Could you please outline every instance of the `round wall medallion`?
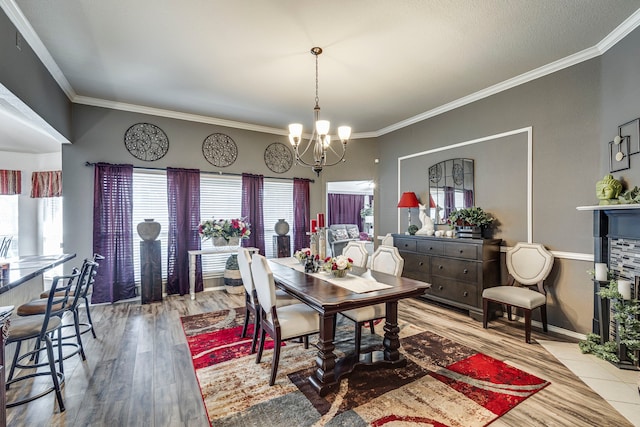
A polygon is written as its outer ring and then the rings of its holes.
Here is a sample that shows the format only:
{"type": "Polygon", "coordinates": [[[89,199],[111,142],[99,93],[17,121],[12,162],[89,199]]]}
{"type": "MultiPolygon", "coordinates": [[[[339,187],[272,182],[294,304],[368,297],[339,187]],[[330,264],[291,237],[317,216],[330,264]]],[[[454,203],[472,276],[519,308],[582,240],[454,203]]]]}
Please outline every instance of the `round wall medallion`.
{"type": "Polygon", "coordinates": [[[278,142],[274,142],[265,149],[264,157],[265,163],[270,170],[276,173],[283,173],[288,171],[291,167],[293,163],[293,156],[291,150],[285,145],[278,142]]]}
{"type": "Polygon", "coordinates": [[[452,172],[453,178],[453,180],[455,185],[462,185],[464,182],[464,170],[461,164],[454,163],[452,172]]]}
{"type": "Polygon", "coordinates": [[[442,167],[440,163],[434,165],[429,168],[429,179],[432,183],[436,183],[439,182],[442,177],[442,167]]]}
{"type": "Polygon", "coordinates": [[[205,138],[202,147],[202,151],[205,158],[208,162],[217,167],[226,167],[234,163],[237,158],[238,152],[236,144],[231,137],[220,133],[214,133],[205,138]]]}
{"type": "Polygon", "coordinates": [[[145,161],[154,161],[160,159],[167,153],[169,146],[169,140],[165,133],[157,126],[147,123],[137,123],[126,130],[124,137],[125,148],[136,158],[145,161]]]}

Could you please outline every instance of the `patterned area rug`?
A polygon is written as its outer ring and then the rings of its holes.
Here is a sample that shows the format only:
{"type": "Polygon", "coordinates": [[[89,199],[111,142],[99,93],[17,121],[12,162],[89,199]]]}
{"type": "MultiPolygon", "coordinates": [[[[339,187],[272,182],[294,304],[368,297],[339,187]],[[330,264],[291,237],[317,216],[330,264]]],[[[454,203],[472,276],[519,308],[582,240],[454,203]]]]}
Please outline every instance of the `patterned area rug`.
{"type": "MultiPolygon", "coordinates": [[[[406,367],[373,371],[357,370],[341,382],[339,388],[323,397],[318,396],[306,380],[315,370],[315,350],[313,337],[309,349],[305,350],[301,343],[289,342],[283,344],[276,384],[271,388],[268,384],[273,342],[267,343],[261,364],[255,364],[255,355],[250,355],[251,338],[239,338],[242,327],[244,309],[239,308],[183,317],[182,321],[211,426],[485,426],[549,384],[548,382],[445,338],[400,321],[401,350],[408,362],[406,367]]],[[[353,352],[353,322],[339,318],[336,334],[336,353],[341,357],[353,352]]],[[[379,349],[382,345],[383,322],[376,325],[376,335],[370,334],[367,328],[363,329],[363,349],[379,349]]]]}

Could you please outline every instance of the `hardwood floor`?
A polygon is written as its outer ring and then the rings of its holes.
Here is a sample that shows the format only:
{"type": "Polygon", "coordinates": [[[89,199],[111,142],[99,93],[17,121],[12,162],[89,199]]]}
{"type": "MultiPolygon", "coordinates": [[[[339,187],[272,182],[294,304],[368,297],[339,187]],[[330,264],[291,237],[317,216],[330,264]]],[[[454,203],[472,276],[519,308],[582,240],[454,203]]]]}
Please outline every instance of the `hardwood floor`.
{"type": "MultiPolygon", "coordinates": [[[[226,307],[239,307],[243,305],[243,295],[230,295],[223,291],[198,293],[196,301],[191,301],[188,295],[165,297],[162,303],[141,305],[139,301],[91,307],[98,338],[94,339],[88,334],[83,335],[88,360],[81,363],[78,356],[65,361],[66,382],[63,389],[66,411],[59,414],[53,393],[28,404],[6,410],[9,426],[208,426],[207,419],[179,318],[185,315],[217,310],[226,307]]],[[[482,329],[481,323],[451,309],[435,306],[420,300],[405,300],[400,303],[400,316],[406,320],[551,381],[551,385],[533,396],[496,421],[492,426],[630,426],[630,423],[558,361],[535,342],[536,338],[563,341],[567,338],[533,331],[531,345],[525,344],[523,326],[500,320],[491,322],[488,330],[482,329]]]]}

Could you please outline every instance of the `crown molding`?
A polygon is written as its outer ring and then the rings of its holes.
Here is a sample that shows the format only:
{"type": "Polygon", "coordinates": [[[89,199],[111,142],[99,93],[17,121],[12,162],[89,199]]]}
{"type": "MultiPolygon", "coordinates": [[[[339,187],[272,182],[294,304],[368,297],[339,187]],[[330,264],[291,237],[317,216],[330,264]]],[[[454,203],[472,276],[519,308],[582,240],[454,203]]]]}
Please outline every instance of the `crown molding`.
{"type": "MultiPolygon", "coordinates": [[[[78,96],[14,0],[0,0],[1,7],[71,101],[76,103],[120,110],[161,116],[196,122],[212,124],[234,128],[280,135],[288,135],[286,130],[229,120],[150,107],[112,101],[82,96],[78,96]]],[[[502,82],[394,124],[378,130],[353,134],[350,139],[376,138],[422,121],[461,107],[547,75],[580,63],[601,55],[607,51],[640,25],[640,9],[638,9],[596,45],[592,47],[502,82]]]]}
{"type": "Polygon", "coordinates": [[[52,76],[59,86],[70,100],[76,95],[74,90],[43,43],[14,0],[0,0],[0,6],[4,11],[28,44],[52,76]]]}

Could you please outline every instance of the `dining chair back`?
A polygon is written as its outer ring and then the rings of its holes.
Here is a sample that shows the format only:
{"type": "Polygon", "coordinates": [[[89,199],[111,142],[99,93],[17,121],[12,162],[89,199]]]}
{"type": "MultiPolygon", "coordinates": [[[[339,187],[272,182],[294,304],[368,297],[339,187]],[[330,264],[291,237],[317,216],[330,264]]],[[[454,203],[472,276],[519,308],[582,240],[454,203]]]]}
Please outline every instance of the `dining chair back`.
{"type": "Polygon", "coordinates": [[[525,341],[530,344],[531,330],[531,320],[532,310],[540,307],[543,331],[547,333],[546,291],[544,287],[544,281],[548,276],[553,266],[554,256],[542,244],[519,242],[505,254],[506,264],[509,275],[506,286],[498,286],[485,289],[482,294],[483,300],[483,328],[488,328],[489,307],[490,301],[506,306],[508,319],[512,321],[512,307],[523,309],[525,320],[525,341]]]}
{"type": "Polygon", "coordinates": [[[404,260],[401,256],[397,248],[392,246],[388,246],[379,246],[373,253],[371,261],[371,270],[372,270],[393,275],[398,277],[402,275],[404,264],[404,260]]]}
{"type": "Polygon", "coordinates": [[[381,245],[386,246],[393,246],[394,244],[393,235],[392,237],[391,233],[387,233],[383,238],[381,242],[381,245]]]}
{"type": "Polygon", "coordinates": [[[364,268],[367,266],[367,261],[369,255],[363,243],[359,242],[352,241],[347,244],[343,250],[342,254],[348,257],[353,261],[353,265],[364,268]]]}
{"type": "Polygon", "coordinates": [[[260,344],[256,359],[256,364],[261,362],[267,332],[274,342],[274,351],[271,374],[269,385],[272,386],[275,382],[279,362],[282,340],[303,337],[305,348],[308,348],[308,336],[319,332],[319,317],[317,312],[305,304],[301,303],[278,307],[276,299],[276,288],[272,272],[265,257],[258,254],[252,254],[251,270],[259,303],[260,333],[260,344]]]}
{"type": "MultiPolygon", "coordinates": [[[[241,333],[241,337],[245,337],[248,329],[251,315],[254,317],[254,329],[252,337],[251,354],[255,353],[256,349],[258,335],[260,328],[260,322],[259,318],[260,314],[258,299],[251,268],[252,261],[251,252],[245,248],[240,247],[238,251],[238,264],[241,277],[245,291],[245,319],[241,333]]],[[[283,306],[298,303],[300,301],[283,291],[275,289],[276,306],[283,306]]]]}

